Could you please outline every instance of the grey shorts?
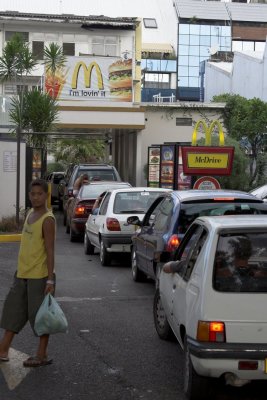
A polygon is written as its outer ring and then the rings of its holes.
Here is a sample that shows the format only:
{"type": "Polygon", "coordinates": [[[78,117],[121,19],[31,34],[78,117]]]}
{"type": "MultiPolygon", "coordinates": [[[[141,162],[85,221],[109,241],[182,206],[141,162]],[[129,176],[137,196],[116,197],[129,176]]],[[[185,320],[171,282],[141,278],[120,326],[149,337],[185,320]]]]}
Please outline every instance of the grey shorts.
{"type": "Polygon", "coordinates": [[[37,312],[44,298],[44,294],[47,278],[37,279],[27,279],[17,278],[15,274],[13,283],[7,296],[4,303],[0,327],[6,330],[9,330],[16,333],[20,332],[27,322],[29,321],[34,333],[34,323],[37,312]]]}

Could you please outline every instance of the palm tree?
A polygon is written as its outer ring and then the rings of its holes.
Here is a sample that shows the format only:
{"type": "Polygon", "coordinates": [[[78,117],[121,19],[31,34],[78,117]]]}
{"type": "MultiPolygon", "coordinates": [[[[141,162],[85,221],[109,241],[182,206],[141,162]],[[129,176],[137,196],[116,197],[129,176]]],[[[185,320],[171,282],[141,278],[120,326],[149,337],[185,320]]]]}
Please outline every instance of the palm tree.
{"type": "Polygon", "coordinates": [[[66,63],[66,57],[63,52],[63,48],[56,43],[52,43],[44,48],[44,63],[46,71],[46,90],[52,97],[57,98],[58,96],[58,91],[63,82],[65,74],[64,74],[63,70],[66,63]]]}
{"type": "Polygon", "coordinates": [[[29,45],[25,42],[20,34],[15,33],[5,47],[4,46],[2,57],[0,57],[0,80],[3,82],[7,81],[11,81],[15,83],[16,87],[16,95],[19,91],[19,95],[25,89],[26,85],[27,76],[30,75],[37,63],[34,59],[32,53],[29,48],[29,45]],[[20,84],[20,88],[23,89],[18,91],[17,85],[18,81],[20,84]]]}

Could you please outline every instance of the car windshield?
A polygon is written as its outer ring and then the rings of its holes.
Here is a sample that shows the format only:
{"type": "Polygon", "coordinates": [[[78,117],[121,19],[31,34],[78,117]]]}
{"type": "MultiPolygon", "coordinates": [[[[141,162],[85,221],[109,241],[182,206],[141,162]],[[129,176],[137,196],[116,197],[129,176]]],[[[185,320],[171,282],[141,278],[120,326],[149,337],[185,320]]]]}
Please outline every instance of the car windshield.
{"type": "Polygon", "coordinates": [[[180,234],[184,234],[189,226],[197,217],[202,216],[217,216],[226,215],[261,214],[267,214],[267,205],[263,203],[251,202],[240,202],[218,201],[213,201],[211,202],[185,202],[181,204],[181,209],[179,217],[179,226],[178,231],[180,234]]]}
{"type": "Polygon", "coordinates": [[[144,214],[153,202],[158,196],[162,192],[150,191],[152,192],[146,191],[132,191],[130,192],[125,192],[117,193],[114,202],[113,212],[116,214],[122,214],[137,213],[144,214]]]}
{"type": "Polygon", "coordinates": [[[108,189],[117,189],[121,187],[129,187],[129,185],[125,183],[119,184],[114,185],[116,184],[108,183],[110,184],[104,183],[106,184],[88,184],[83,186],[81,190],[81,197],[84,198],[97,198],[100,194],[104,192],[108,189]]]}
{"type": "Polygon", "coordinates": [[[267,292],[267,230],[260,232],[251,232],[247,233],[241,232],[221,234],[219,238],[215,256],[213,278],[213,285],[215,290],[223,292],[267,292]]]}

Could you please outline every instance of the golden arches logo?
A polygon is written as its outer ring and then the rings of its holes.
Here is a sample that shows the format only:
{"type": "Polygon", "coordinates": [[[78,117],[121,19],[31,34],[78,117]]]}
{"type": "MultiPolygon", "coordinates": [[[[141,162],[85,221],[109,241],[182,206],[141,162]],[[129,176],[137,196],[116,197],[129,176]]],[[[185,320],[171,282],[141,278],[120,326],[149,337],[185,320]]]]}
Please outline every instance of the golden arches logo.
{"type": "Polygon", "coordinates": [[[85,63],[86,62],[81,61],[76,64],[72,77],[71,85],[72,89],[77,89],[78,76],[79,76],[80,71],[81,67],[82,67],[84,75],[84,83],[86,88],[90,88],[91,86],[91,77],[93,68],[94,68],[97,76],[98,87],[99,91],[104,89],[103,80],[102,74],[99,65],[95,62],[91,62],[87,67],[85,63]]]}
{"type": "Polygon", "coordinates": [[[223,129],[221,123],[217,120],[212,121],[212,122],[209,127],[203,120],[199,120],[196,124],[192,135],[192,146],[196,146],[197,144],[197,137],[198,129],[202,124],[203,129],[205,133],[205,145],[207,146],[211,146],[211,135],[216,125],[218,127],[219,135],[219,146],[224,146],[225,143],[223,129]]]}

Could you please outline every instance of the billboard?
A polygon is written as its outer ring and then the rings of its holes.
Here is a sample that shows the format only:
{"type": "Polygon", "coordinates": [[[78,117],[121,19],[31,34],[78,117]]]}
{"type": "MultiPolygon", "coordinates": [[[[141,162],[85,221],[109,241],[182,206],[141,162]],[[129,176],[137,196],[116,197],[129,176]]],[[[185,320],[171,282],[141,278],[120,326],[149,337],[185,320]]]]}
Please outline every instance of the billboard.
{"type": "Polygon", "coordinates": [[[116,57],[87,56],[85,57],[68,57],[64,67],[56,70],[56,74],[52,74],[50,70],[46,70],[45,75],[45,91],[57,99],[70,100],[116,101],[123,102],[132,102],[132,59],[123,59],[116,57]]]}

